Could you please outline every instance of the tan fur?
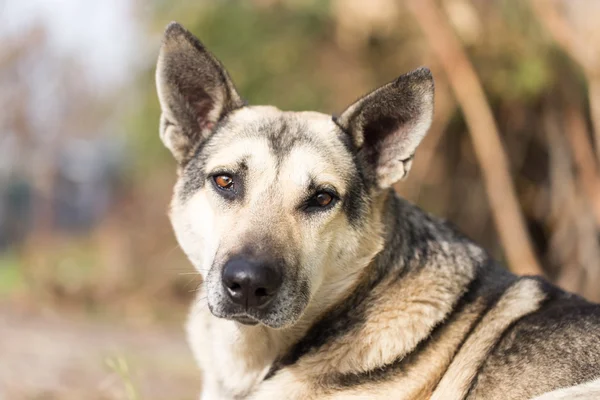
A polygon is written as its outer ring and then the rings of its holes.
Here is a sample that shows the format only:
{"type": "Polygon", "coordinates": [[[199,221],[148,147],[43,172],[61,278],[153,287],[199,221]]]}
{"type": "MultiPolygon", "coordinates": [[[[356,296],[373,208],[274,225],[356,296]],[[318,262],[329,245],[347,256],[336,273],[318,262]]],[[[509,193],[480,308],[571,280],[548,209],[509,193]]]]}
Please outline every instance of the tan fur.
{"type": "Polygon", "coordinates": [[[316,375],[334,371],[344,373],[369,371],[379,366],[388,364],[410,352],[419,342],[430,334],[434,326],[442,320],[451,310],[457,297],[452,287],[446,286],[450,277],[440,277],[436,270],[430,273],[422,272],[409,274],[398,284],[392,286],[384,282],[373,294],[373,311],[369,316],[366,324],[359,330],[337,340],[323,348],[314,359],[308,358],[301,363],[305,373],[316,375]],[[424,291],[423,282],[434,282],[424,291]],[[386,292],[384,297],[382,291],[386,292]]]}
{"type": "MultiPolygon", "coordinates": [[[[453,321],[446,326],[442,335],[430,345],[413,365],[402,374],[382,383],[376,384],[365,384],[353,389],[340,392],[319,385],[319,377],[325,374],[338,371],[335,361],[318,357],[314,357],[306,362],[301,362],[298,366],[284,372],[262,385],[259,391],[253,395],[250,399],[274,399],[284,394],[286,399],[324,399],[328,400],[339,399],[389,399],[392,393],[394,399],[400,400],[404,399],[409,400],[428,399],[439,380],[446,370],[462,341],[484,307],[483,303],[475,303],[464,311],[457,320],[453,321]],[[319,365],[320,360],[324,365],[319,365]]],[[[344,350],[354,347],[358,348],[353,354],[362,352],[367,355],[368,362],[371,351],[367,350],[367,346],[375,340],[381,339],[381,334],[376,333],[371,337],[355,334],[347,338],[347,345],[345,349],[338,342],[337,357],[344,358],[344,350]]],[[[398,336],[391,335],[384,340],[393,347],[398,336]]],[[[371,329],[375,331],[379,328],[384,332],[388,332],[380,325],[372,325],[371,329]]],[[[352,360],[357,364],[361,364],[362,359],[359,355],[352,360]]],[[[382,323],[375,318],[373,323],[382,323]]],[[[416,335],[407,340],[415,340],[416,335]]],[[[406,343],[400,339],[399,343],[406,343]]]]}
{"type": "Polygon", "coordinates": [[[455,320],[449,323],[444,329],[444,334],[439,336],[423,353],[415,364],[411,365],[404,373],[399,375],[387,382],[377,385],[365,385],[348,393],[331,393],[331,399],[388,399],[394,393],[394,399],[403,400],[401,399],[412,400],[429,399],[432,392],[446,370],[459,346],[468,332],[476,321],[479,314],[484,309],[484,304],[478,302],[471,305],[455,320]]]}
{"type": "Polygon", "coordinates": [[[540,303],[544,298],[544,293],[540,290],[538,281],[526,279],[518,281],[505,292],[497,304],[484,318],[479,326],[468,339],[454,359],[432,396],[431,400],[439,400],[451,398],[459,399],[464,397],[468,391],[478,369],[485,359],[487,355],[502,333],[512,322],[538,309],[540,303]]]}

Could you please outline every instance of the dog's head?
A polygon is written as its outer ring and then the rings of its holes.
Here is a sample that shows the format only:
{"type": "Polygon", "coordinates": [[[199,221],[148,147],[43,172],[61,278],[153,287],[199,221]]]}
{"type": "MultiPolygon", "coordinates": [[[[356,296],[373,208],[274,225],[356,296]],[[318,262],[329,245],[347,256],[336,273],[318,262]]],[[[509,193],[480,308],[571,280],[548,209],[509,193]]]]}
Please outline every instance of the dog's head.
{"type": "Polygon", "coordinates": [[[179,178],[175,187],[170,216],[180,245],[204,279],[209,308],[214,315],[248,324],[262,323],[275,328],[290,326],[299,319],[317,291],[329,291],[346,277],[357,273],[356,266],[365,264],[380,243],[373,238],[378,216],[375,205],[379,197],[408,173],[414,152],[431,123],[433,104],[433,81],[429,70],[422,68],[402,76],[356,101],[337,118],[314,112],[283,112],[273,107],[245,105],[221,63],[192,35],[173,22],[166,30],[158,62],[156,78],[159,98],[162,109],[160,136],[178,162],[179,178]]]}

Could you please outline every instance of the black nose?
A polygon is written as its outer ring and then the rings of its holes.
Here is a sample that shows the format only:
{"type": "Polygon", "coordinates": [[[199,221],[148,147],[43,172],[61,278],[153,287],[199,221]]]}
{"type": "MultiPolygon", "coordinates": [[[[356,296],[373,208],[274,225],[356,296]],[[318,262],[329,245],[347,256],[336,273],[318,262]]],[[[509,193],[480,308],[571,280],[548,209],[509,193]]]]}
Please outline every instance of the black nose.
{"type": "Polygon", "coordinates": [[[263,306],[271,300],[281,285],[282,281],[281,275],[276,268],[267,263],[239,258],[228,261],[223,268],[222,281],[226,291],[233,302],[245,306],[246,308],[263,306]]]}

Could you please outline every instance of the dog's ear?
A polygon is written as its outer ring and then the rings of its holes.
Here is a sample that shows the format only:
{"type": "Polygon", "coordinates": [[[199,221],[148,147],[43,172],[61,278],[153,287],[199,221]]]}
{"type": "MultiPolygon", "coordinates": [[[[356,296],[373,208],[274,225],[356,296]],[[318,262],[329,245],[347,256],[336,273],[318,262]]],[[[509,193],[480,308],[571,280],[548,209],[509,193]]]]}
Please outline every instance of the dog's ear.
{"type": "Polygon", "coordinates": [[[156,84],[162,112],[160,124],[160,135],[163,142],[180,164],[184,164],[189,160],[193,149],[210,135],[218,121],[229,112],[244,105],[227,72],[221,64],[202,44],[199,40],[179,24],[173,22],[166,28],[159,55],[156,73],[156,84]]]}
{"type": "Polygon", "coordinates": [[[365,157],[376,173],[377,185],[382,189],[390,186],[407,175],[411,166],[414,153],[430,126],[433,115],[434,84],[430,70],[426,68],[419,68],[383,86],[360,99],[345,110],[337,120],[338,124],[351,135],[354,144],[365,157]]]}

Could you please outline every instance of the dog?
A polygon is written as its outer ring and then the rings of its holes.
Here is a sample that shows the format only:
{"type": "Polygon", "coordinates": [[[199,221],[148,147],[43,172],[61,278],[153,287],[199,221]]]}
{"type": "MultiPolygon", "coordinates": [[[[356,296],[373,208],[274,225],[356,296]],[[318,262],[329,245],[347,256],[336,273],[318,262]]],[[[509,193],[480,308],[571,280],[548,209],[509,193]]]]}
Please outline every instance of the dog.
{"type": "Polygon", "coordinates": [[[160,137],[177,161],[178,176],[169,214],[178,243],[203,279],[187,325],[189,341],[202,372],[202,399],[518,399],[600,398],[600,306],[561,290],[538,277],[517,277],[498,265],[484,250],[446,223],[430,215],[396,195],[391,186],[408,175],[415,151],[432,122],[435,83],[427,67],[405,74],[357,100],[336,118],[316,112],[285,112],[271,106],[249,106],[242,100],[225,68],[189,31],[173,22],[165,30],[157,65],[156,80],[161,110],[160,137]]]}

